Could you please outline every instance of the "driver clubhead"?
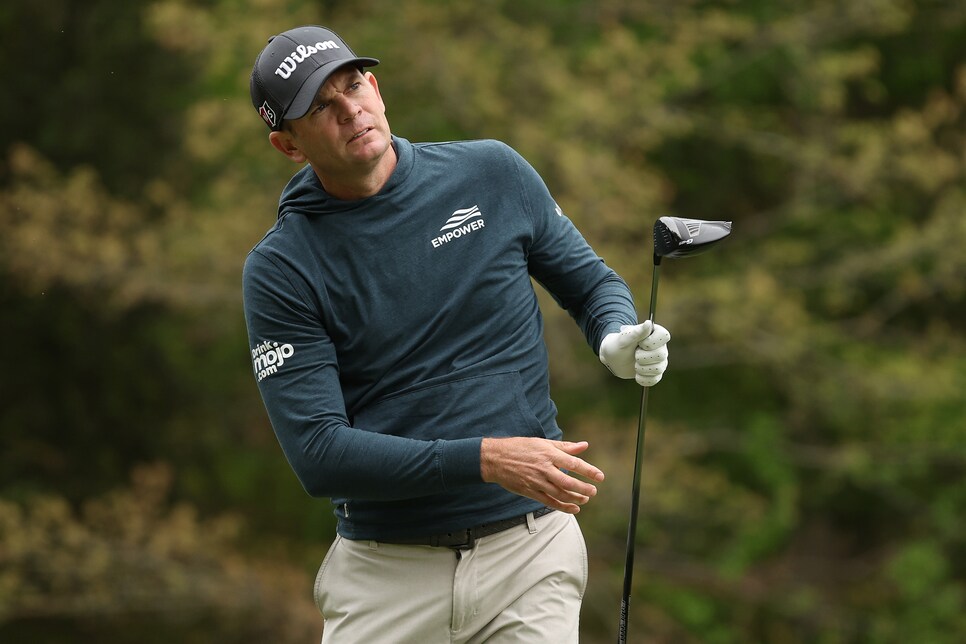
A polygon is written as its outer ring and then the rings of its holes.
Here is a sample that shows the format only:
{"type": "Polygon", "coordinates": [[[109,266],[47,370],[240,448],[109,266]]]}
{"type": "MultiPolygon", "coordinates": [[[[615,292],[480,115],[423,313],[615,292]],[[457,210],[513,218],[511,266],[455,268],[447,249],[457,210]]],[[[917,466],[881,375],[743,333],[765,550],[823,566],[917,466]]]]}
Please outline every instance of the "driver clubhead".
{"type": "Polygon", "coordinates": [[[678,258],[702,253],[731,234],[732,221],[709,221],[668,216],[663,216],[656,221],[654,227],[654,250],[655,258],[665,257],[678,258]]]}

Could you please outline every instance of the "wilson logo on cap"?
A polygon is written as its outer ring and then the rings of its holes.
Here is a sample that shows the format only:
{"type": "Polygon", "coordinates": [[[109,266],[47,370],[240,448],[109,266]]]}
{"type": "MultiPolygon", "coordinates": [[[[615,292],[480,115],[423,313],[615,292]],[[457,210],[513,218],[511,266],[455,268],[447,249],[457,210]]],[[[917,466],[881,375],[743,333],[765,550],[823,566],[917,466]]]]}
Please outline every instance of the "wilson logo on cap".
{"type": "Polygon", "coordinates": [[[295,50],[285,58],[275,71],[275,74],[287,80],[297,68],[298,64],[302,62],[312,55],[330,49],[340,49],[339,45],[332,40],[322,42],[318,42],[313,45],[298,45],[295,50]]]}

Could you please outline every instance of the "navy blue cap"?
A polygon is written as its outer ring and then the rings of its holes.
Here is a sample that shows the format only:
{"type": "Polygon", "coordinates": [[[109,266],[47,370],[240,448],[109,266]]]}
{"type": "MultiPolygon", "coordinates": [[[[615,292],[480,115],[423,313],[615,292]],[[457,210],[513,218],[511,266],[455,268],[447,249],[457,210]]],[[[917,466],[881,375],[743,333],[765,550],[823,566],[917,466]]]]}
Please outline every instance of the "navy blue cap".
{"type": "Polygon", "coordinates": [[[335,32],[321,26],[305,26],[292,29],[269,39],[268,44],[258,56],[251,74],[250,89],[253,105],[261,117],[272,130],[280,130],[283,119],[295,120],[306,114],[320,88],[334,71],[348,64],[354,64],[360,68],[377,65],[379,61],[373,58],[357,57],[351,49],[335,32]]]}

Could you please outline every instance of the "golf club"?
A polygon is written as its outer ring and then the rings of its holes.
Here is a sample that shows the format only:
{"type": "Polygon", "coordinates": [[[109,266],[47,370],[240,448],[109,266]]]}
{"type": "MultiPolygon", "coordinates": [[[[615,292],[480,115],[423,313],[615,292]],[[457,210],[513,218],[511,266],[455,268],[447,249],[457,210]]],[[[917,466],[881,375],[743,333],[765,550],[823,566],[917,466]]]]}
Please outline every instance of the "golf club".
{"type": "MultiPolygon", "coordinates": [[[[721,221],[711,221],[665,216],[659,218],[654,225],[654,239],[653,272],[648,319],[653,323],[656,303],[660,264],[663,257],[676,258],[691,256],[705,251],[729,235],[731,231],[731,222],[721,221]]],[[[618,640],[619,644],[626,644],[628,613],[632,582],[635,540],[640,494],[642,461],[649,387],[643,387],[642,391],[633,479],[632,495],[627,540],[623,589],[618,640]]]]}

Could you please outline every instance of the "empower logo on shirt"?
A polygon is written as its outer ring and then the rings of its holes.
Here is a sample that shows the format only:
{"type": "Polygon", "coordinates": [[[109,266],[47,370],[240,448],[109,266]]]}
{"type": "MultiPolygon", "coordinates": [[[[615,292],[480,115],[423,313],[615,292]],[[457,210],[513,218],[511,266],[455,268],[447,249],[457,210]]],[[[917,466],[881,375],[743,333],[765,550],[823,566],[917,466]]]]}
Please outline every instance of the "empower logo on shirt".
{"type": "Polygon", "coordinates": [[[433,238],[431,242],[434,248],[438,248],[444,244],[462,236],[481,229],[485,227],[485,223],[481,212],[477,204],[469,208],[455,210],[440,229],[440,231],[443,235],[433,238]]]}

